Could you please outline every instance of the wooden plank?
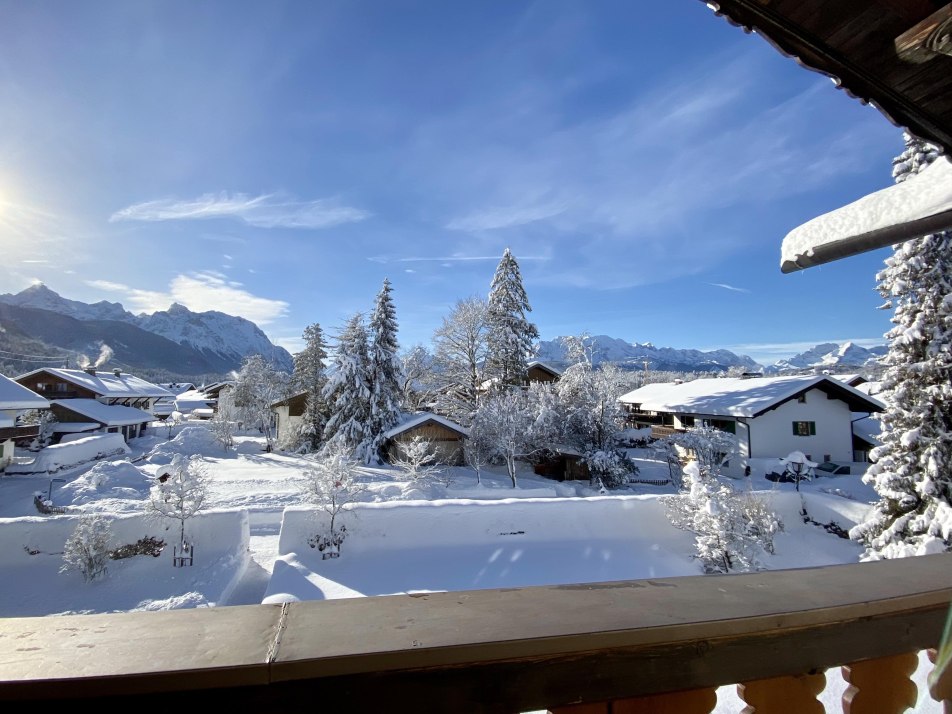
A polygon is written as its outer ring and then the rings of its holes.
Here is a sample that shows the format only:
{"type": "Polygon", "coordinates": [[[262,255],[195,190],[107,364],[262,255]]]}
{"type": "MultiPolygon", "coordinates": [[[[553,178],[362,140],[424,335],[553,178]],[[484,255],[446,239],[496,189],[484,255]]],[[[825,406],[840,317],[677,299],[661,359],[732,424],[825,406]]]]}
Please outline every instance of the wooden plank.
{"type": "Polygon", "coordinates": [[[928,62],[936,58],[942,54],[952,56],[952,2],[927,17],[900,35],[895,40],[895,49],[898,57],[904,61],[917,64],[928,62]]]}
{"type": "Polygon", "coordinates": [[[797,674],[861,660],[937,646],[952,595],[952,553],[896,561],[730,576],[709,576],[580,585],[367,598],[270,606],[0,621],[0,699],[151,695],[150,702],[169,704],[205,702],[272,709],[310,698],[351,710],[424,711],[512,711],[588,703],[797,674]]]}

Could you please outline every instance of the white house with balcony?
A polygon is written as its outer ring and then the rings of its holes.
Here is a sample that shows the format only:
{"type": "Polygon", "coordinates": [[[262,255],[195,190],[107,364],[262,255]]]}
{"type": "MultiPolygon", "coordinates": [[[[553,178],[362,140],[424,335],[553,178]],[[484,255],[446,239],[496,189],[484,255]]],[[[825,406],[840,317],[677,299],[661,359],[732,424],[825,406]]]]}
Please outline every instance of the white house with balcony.
{"type": "Polygon", "coordinates": [[[743,475],[751,458],[781,458],[794,451],[801,451],[814,461],[853,462],[854,420],[883,411],[884,404],[838,379],[823,375],[805,376],[700,379],[687,382],[650,384],[621,396],[619,400],[627,408],[629,423],[637,427],[651,427],[656,435],[669,434],[695,426],[711,426],[736,435],[739,448],[739,458],[732,461],[725,470],[731,476],[743,475]]]}

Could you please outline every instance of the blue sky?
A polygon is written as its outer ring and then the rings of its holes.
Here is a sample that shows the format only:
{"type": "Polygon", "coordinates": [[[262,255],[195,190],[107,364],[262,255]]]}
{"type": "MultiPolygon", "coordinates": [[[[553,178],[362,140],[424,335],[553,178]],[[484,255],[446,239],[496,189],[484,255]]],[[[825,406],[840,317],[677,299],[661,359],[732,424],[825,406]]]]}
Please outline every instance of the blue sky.
{"type": "Polygon", "coordinates": [[[696,0],[655,3],[561,1],[456,3],[343,0],[303,2],[3,2],[0,9],[0,292],[16,292],[39,280],[69,299],[119,301],[134,312],[166,309],[173,299],[195,310],[215,309],[253,319],[273,340],[294,350],[307,323],[318,322],[331,331],[356,310],[369,310],[384,277],[392,280],[403,346],[426,341],[457,298],[486,293],[495,265],[507,245],[519,261],[542,338],[586,332],[672,347],[729,348],[768,363],[825,340],[879,343],[890,322],[874,289],[884,250],[787,276],[779,273],[780,239],[798,224],[890,183],[890,160],[902,147],[901,133],[881,115],[722,19],[696,0]]]}

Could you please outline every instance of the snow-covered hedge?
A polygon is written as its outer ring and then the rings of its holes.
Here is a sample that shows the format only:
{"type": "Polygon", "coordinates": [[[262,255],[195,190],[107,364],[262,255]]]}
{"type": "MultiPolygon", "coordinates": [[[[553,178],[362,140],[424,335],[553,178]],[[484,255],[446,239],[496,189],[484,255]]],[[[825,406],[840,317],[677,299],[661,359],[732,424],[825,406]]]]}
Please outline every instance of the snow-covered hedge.
{"type": "Polygon", "coordinates": [[[111,456],[127,454],[130,450],[121,434],[112,433],[89,436],[69,442],[49,446],[41,450],[32,464],[16,466],[16,473],[52,473],[81,464],[111,456]]]}

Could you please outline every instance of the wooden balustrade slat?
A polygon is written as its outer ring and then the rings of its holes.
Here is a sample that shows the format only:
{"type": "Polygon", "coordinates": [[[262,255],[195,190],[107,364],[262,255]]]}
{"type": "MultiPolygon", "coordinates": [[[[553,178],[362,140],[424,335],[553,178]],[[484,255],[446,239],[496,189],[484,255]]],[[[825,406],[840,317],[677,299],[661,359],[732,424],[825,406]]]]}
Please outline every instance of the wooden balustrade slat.
{"type": "Polygon", "coordinates": [[[915,707],[917,700],[917,687],[909,678],[918,666],[918,653],[909,653],[857,662],[842,667],[843,678],[850,685],[843,694],[843,706],[844,714],[901,714],[910,708],[915,707]]]}
{"type": "Polygon", "coordinates": [[[738,696],[748,705],[741,714],[824,714],[824,707],[816,698],[826,687],[826,677],[824,673],[781,677],[751,681],[737,685],[738,696]]]}

